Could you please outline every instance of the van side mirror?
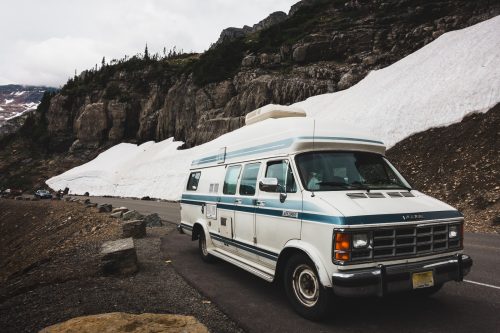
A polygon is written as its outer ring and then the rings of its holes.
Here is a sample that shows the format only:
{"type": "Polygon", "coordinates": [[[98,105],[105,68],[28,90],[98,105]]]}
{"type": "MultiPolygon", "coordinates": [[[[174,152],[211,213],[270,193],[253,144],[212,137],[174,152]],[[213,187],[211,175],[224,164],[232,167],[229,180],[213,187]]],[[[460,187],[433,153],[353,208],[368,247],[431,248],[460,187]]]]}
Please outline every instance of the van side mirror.
{"type": "Polygon", "coordinates": [[[277,178],[262,178],[259,182],[259,188],[261,191],[268,192],[278,192],[278,187],[279,187],[277,178]]]}

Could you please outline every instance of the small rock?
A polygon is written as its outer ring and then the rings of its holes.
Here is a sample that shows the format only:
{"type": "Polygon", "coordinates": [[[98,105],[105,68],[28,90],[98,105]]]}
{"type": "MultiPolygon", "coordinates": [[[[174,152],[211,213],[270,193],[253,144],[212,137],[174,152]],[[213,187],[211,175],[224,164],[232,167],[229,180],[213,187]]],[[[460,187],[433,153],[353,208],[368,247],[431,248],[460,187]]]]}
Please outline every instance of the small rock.
{"type": "Polygon", "coordinates": [[[102,204],[98,206],[98,211],[101,213],[108,213],[112,211],[112,205],[108,204],[102,204]]]}
{"type": "Polygon", "coordinates": [[[114,208],[112,211],[112,213],[120,212],[124,213],[122,212],[126,212],[129,210],[125,207],[117,207],[119,208],[114,208]]]}
{"type": "Polygon", "coordinates": [[[132,238],[126,238],[113,241],[104,242],[101,248],[101,267],[104,274],[109,275],[119,275],[123,276],[132,274],[138,271],[137,256],[133,240],[132,238]]]}
{"type": "Polygon", "coordinates": [[[90,208],[97,207],[97,203],[88,203],[87,205],[86,203],[86,208],[90,208]]]}
{"type": "Polygon", "coordinates": [[[129,211],[125,212],[124,212],[122,217],[123,217],[124,220],[136,220],[143,219],[144,217],[143,215],[134,210],[129,211]]]}
{"type": "Polygon", "coordinates": [[[144,217],[144,221],[147,227],[153,227],[162,226],[163,224],[161,220],[161,219],[157,213],[153,213],[144,217]]]}
{"type": "Polygon", "coordinates": [[[121,218],[123,213],[121,212],[123,211],[117,211],[119,212],[111,213],[110,215],[111,217],[116,218],[121,218]]]}
{"type": "Polygon", "coordinates": [[[132,220],[134,221],[130,221],[123,223],[122,227],[123,237],[126,238],[130,237],[135,238],[142,238],[146,236],[146,225],[144,221],[142,220],[132,220]]]}
{"type": "Polygon", "coordinates": [[[500,215],[493,217],[492,220],[492,224],[495,225],[500,225],[500,215]]]}

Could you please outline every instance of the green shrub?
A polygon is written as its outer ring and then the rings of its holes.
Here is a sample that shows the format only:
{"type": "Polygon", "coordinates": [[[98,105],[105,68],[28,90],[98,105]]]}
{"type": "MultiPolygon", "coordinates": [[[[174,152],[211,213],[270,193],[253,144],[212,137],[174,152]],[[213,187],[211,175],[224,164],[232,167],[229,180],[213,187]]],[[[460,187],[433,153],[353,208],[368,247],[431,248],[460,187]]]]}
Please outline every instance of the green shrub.
{"type": "Polygon", "coordinates": [[[197,62],[193,64],[193,77],[196,84],[202,86],[209,83],[222,81],[229,78],[233,77],[240,67],[246,47],[243,38],[232,41],[224,42],[209,50],[202,54],[197,62]]]}

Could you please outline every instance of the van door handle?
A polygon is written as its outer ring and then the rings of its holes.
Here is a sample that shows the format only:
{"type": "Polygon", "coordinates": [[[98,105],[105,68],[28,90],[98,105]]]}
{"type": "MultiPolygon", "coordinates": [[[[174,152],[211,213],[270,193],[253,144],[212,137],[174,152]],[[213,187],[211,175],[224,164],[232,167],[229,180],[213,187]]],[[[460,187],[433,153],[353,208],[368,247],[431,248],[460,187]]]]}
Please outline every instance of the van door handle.
{"type": "Polygon", "coordinates": [[[256,203],[257,206],[265,206],[265,201],[263,200],[257,200],[256,203]]]}
{"type": "Polygon", "coordinates": [[[235,202],[237,204],[242,204],[242,199],[235,199],[234,203],[235,202]]]}

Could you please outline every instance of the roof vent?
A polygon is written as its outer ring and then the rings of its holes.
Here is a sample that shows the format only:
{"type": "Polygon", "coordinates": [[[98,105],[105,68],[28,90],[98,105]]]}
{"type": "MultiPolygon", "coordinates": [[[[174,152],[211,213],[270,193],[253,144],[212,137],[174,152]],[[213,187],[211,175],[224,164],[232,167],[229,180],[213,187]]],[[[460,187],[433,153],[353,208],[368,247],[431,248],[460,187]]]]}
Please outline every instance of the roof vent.
{"type": "Polygon", "coordinates": [[[376,192],[370,192],[366,194],[369,196],[367,197],[372,198],[384,198],[386,197],[382,194],[384,193],[376,192]]]}
{"type": "Polygon", "coordinates": [[[347,193],[346,195],[352,199],[357,199],[366,198],[368,197],[364,194],[366,193],[347,193]]]}
{"type": "Polygon", "coordinates": [[[271,118],[278,119],[276,118],[297,117],[306,117],[305,111],[299,108],[287,106],[273,104],[269,104],[247,114],[245,120],[245,125],[249,125],[255,123],[271,118]]]}

